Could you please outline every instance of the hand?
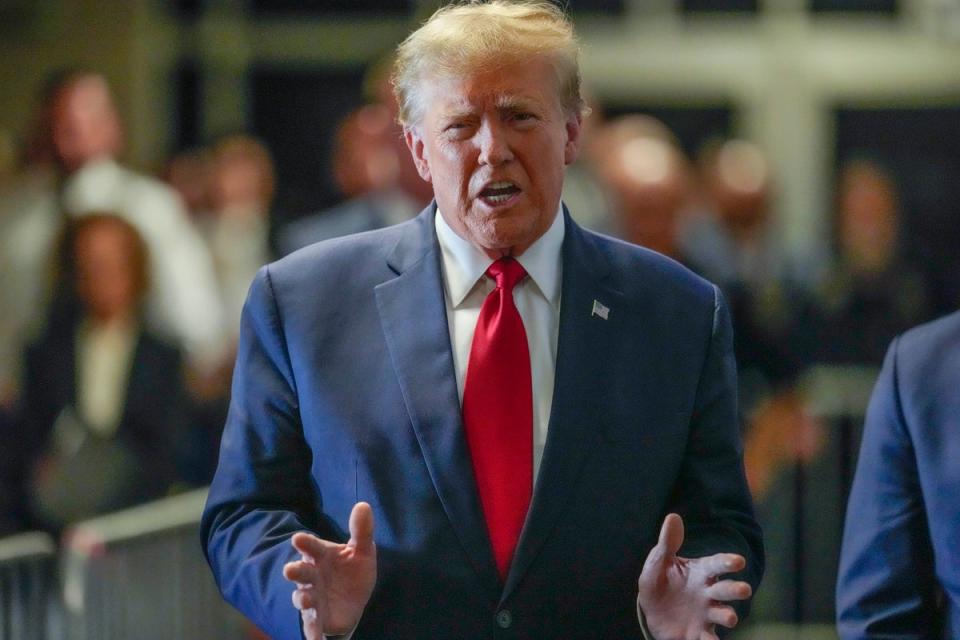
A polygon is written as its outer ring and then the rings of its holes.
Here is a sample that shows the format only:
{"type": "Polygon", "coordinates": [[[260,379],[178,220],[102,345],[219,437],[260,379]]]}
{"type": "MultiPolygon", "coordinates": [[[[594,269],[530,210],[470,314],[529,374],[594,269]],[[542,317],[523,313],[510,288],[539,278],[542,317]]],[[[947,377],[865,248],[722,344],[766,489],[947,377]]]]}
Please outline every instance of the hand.
{"type": "Polygon", "coordinates": [[[647,627],[656,640],[717,640],[716,625],[732,628],[739,622],[735,610],[722,602],[748,599],[752,591],[749,583],[732,580],[718,580],[718,576],[743,569],[746,563],[742,555],[724,553],[693,559],[678,557],[677,553],[684,540],[683,520],[676,514],[669,514],[664,520],[658,543],[648,555],[639,579],[638,612],[645,616],[647,627]]]}
{"type": "Polygon", "coordinates": [[[374,588],[377,570],[376,549],[373,539],[373,513],[368,503],[360,502],[354,506],[349,519],[350,539],[346,544],[333,543],[304,532],[295,534],[292,539],[292,546],[301,553],[303,559],[285,564],[283,572],[285,578],[296,583],[297,587],[293,594],[293,604],[301,613],[304,634],[307,640],[321,640],[325,635],[339,635],[351,632],[357,625],[374,588]]]}
{"type": "Polygon", "coordinates": [[[760,404],[750,421],[744,443],[744,462],[747,479],[754,499],[759,500],[765,496],[781,468],[799,463],[808,464],[819,455],[826,441],[826,431],[824,425],[810,413],[802,396],[796,391],[790,390],[778,394],[760,404]]]}

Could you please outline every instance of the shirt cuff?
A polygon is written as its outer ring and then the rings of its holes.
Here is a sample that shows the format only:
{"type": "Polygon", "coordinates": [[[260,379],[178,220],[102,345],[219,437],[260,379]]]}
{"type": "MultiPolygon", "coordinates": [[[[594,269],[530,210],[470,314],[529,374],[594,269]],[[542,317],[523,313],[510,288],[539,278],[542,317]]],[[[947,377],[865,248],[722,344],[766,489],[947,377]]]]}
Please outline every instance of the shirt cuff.
{"type": "MultiPolygon", "coordinates": [[[[322,640],[351,640],[352,637],[356,630],[356,626],[346,634],[338,635],[334,635],[322,634],[322,640]]],[[[302,618],[298,615],[301,621],[300,627],[301,633],[301,640],[305,640],[305,636],[303,630],[302,622],[302,618]]],[[[359,624],[358,620],[357,627],[359,624]]]]}

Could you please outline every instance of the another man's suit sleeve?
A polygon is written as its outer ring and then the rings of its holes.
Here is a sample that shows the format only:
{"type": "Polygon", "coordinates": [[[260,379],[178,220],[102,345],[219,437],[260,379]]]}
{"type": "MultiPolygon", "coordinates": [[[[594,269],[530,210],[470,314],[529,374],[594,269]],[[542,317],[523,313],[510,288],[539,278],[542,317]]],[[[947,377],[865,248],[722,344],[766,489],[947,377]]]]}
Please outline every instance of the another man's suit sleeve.
{"type": "MultiPolygon", "coordinates": [[[[289,542],[293,532],[319,529],[313,506],[313,490],[309,485],[311,457],[303,437],[295,382],[291,368],[279,310],[272,289],[269,272],[265,266],[254,280],[243,312],[230,411],[223,434],[219,464],[203,516],[201,534],[205,553],[224,597],[271,636],[278,639],[301,638],[300,619],[290,600],[295,586],[282,577],[282,565],[298,557],[289,542]]],[[[336,538],[334,531],[320,531],[325,537],[336,538]]]]}
{"type": "Polygon", "coordinates": [[[899,338],[890,346],[868,409],[860,455],[848,505],[837,585],[837,615],[839,636],[844,640],[894,637],[905,640],[935,637],[931,612],[935,611],[936,585],[932,572],[933,558],[913,443],[905,419],[902,405],[899,350],[902,342],[899,338]]]}

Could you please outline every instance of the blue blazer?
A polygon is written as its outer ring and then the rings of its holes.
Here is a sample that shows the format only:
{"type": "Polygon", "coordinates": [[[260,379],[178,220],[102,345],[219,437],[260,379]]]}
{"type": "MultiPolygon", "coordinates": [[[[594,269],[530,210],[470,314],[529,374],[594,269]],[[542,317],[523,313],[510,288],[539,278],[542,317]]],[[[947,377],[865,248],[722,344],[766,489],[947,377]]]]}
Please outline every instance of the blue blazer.
{"type": "Polygon", "coordinates": [[[694,556],[722,551],[741,552],[749,561],[743,577],[756,586],[762,572],[762,543],[743,475],[735,403],[735,371],[728,314],[716,288],[661,255],[579,229],[566,213],[556,384],[546,447],[528,516],[505,584],[498,579],[464,436],[444,302],[440,259],[431,206],[414,220],[397,226],[313,245],[259,271],[244,310],[231,407],[202,525],[205,551],[224,596],[274,638],[300,638],[298,612],[290,605],[293,586],[280,575],[283,564],[296,556],[288,543],[292,532],[307,529],[327,539],[346,540],[348,515],[358,499],[373,505],[379,580],[354,638],[459,638],[640,637],[635,605],[637,577],[666,512],[681,512],[687,524],[686,554],[694,556]],[[610,309],[606,319],[592,312],[595,301],[610,309]]]}
{"type": "Polygon", "coordinates": [[[848,505],[837,588],[837,613],[840,636],[845,640],[872,638],[927,639],[960,637],[960,407],[960,311],[905,333],[891,344],[869,406],[858,465],[848,505]]]}

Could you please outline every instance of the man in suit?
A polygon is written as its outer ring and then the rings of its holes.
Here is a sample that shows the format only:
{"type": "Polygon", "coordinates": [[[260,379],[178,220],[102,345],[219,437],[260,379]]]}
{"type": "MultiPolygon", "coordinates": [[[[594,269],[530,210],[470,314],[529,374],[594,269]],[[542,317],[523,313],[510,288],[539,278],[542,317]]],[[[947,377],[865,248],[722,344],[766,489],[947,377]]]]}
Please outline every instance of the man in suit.
{"type": "Polygon", "coordinates": [[[890,346],[868,409],[858,465],[848,505],[837,587],[837,615],[839,636],[845,640],[873,638],[931,639],[960,637],[960,499],[960,467],[956,464],[960,449],[960,313],[955,313],[906,332],[890,346]]]}
{"type": "Polygon", "coordinates": [[[553,4],[496,1],[444,7],[400,46],[394,78],[406,140],[421,176],[432,184],[436,201],[414,220],[387,229],[316,244],[260,271],[250,291],[244,316],[230,413],[202,527],[206,553],[224,595],[275,638],[312,638],[353,632],[355,638],[589,638],[717,639],[717,626],[734,627],[762,573],[762,547],[742,469],[729,317],[717,289],[661,255],[579,229],[559,202],[565,168],[577,155],[582,114],[576,44],[570,23],[553,4]]]}

